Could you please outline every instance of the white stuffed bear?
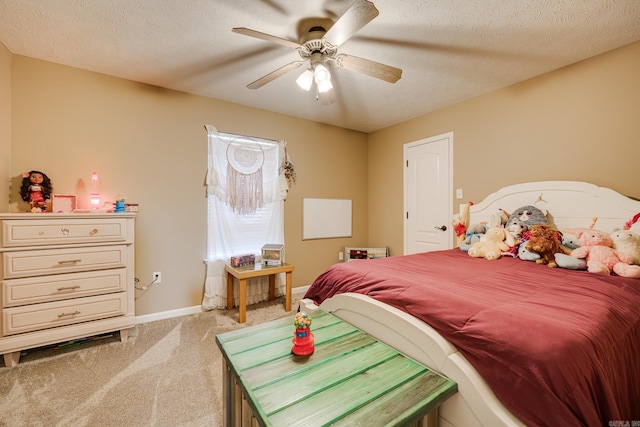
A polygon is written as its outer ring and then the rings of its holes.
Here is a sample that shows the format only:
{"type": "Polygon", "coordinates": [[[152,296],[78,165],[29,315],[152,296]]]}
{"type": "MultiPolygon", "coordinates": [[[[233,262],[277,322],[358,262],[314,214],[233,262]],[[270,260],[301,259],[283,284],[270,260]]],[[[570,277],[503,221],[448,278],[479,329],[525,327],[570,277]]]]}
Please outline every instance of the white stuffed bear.
{"type": "Polygon", "coordinates": [[[630,229],[626,230],[616,231],[610,234],[613,241],[615,250],[621,255],[631,260],[631,264],[640,265],[640,235],[630,229]]]}
{"type": "Polygon", "coordinates": [[[481,239],[481,241],[474,244],[469,248],[468,253],[471,257],[482,257],[488,260],[495,260],[501,257],[502,252],[508,251],[510,247],[514,246],[515,242],[512,236],[507,232],[505,228],[497,227],[493,227],[488,229],[484,236],[481,239]]]}

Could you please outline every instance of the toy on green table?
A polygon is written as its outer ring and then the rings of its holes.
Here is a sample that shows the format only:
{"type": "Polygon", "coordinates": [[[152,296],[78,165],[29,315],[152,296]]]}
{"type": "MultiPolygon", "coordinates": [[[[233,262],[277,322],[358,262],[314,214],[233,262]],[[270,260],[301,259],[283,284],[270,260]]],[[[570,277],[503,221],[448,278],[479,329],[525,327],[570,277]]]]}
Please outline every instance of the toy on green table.
{"type": "Polygon", "coordinates": [[[292,353],[297,355],[304,356],[312,354],[314,351],[314,337],[310,328],[312,321],[311,317],[306,312],[300,312],[295,315],[294,321],[295,331],[293,341],[292,353]]]}

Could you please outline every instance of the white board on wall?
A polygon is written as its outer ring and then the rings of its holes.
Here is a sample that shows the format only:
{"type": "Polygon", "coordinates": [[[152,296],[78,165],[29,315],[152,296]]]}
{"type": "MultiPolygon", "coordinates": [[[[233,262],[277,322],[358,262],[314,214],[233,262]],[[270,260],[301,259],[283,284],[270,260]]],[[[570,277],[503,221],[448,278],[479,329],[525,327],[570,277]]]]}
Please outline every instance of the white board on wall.
{"type": "Polygon", "coordinates": [[[316,239],[348,237],[352,237],[352,200],[346,199],[329,199],[303,198],[303,240],[316,239]]]}

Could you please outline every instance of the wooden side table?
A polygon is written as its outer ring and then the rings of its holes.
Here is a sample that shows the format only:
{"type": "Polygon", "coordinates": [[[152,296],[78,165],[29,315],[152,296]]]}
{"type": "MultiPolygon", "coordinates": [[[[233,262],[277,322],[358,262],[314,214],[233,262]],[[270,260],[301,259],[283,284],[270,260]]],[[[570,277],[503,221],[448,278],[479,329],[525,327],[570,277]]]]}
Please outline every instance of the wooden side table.
{"type": "Polygon", "coordinates": [[[238,303],[239,311],[239,323],[246,323],[246,293],[247,279],[257,277],[269,276],[269,300],[275,300],[275,275],[279,273],[286,273],[286,287],[285,308],[286,312],[291,311],[292,296],[291,298],[292,286],[292,273],[294,269],[293,264],[285,264],[278,266],[271,266],[259,264],[252,266],[235,268],[228,264],[224,265],[227,273],[227,307],[230,311],[234,306],[233,277],[237,278],[239,282],[239,299],[238,303]]]}
{"type": "Polygon", "coordinates": [[[330,313],[319,309],[313,313],[311,330],[315,338],[315,352],[309,356],[296,356],[291,353],[294,331],[293,316],[217,335],[216,342],[223,355],[223,413],[225,426],[338,426],[378,426],[419,424],[426,419],[427,425],[437,425],[437,408],[447,399],[457,392],[457,383],[427,368],[330,313]]]}

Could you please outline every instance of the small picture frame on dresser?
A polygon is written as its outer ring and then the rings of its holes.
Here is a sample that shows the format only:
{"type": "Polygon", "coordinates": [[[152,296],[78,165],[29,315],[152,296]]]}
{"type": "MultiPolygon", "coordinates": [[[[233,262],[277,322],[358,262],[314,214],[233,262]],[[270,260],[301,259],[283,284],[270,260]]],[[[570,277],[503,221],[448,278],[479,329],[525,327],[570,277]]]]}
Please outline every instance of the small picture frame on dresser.
{"type": "Polygon", "coordinates": [[[52,207],[51,208],[51,212],[56,213],[72,213],[76,208],[77,196],[74,194],[53,194],[51,200],[52,207]]]}

